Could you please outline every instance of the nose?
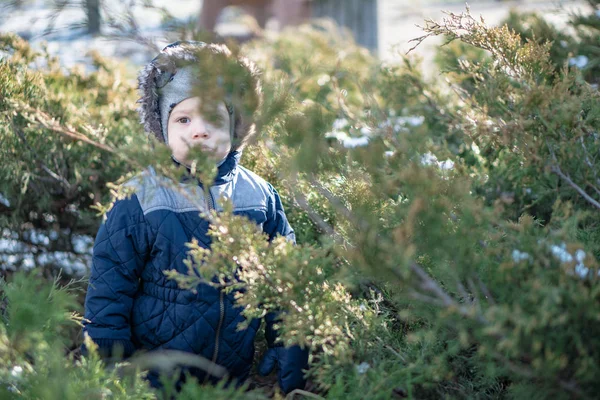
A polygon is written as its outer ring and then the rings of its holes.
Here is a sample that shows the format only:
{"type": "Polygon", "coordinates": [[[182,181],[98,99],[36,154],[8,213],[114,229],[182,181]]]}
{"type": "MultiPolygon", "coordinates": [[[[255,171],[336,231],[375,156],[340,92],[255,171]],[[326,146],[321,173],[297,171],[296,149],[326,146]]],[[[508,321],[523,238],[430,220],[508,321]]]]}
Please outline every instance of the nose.
{"type": "Polygon", "coordinates": [[[195,131],[192,137],[193,139],[197,139],[201,138],[206,139],[209,137],[209,133],[205,129],[200,131],[195,131]]]}
{"type": "Polygon", "coordinates": [[[207,128],[206,124],[199,122],[194,128],[192,138],[195,139],[201,139],[199,138],[205,139],[209,138],[210,134],[207,128]]]}

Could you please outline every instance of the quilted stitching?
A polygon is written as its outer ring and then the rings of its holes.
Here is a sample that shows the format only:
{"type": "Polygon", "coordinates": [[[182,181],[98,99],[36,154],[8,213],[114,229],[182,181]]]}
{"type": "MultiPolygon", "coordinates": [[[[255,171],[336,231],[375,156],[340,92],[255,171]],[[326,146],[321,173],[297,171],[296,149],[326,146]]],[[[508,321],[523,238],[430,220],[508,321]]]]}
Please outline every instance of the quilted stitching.
{"type": "MultiPolygon", "coordinates": [[[[211,238],[207,235],[209,226],[208,222],[200,217],[199,210],[180,212],[164,207],[143,211],[137,197],[133,195],[112,210],[105,225],[99,230],[94,249],[91,285],[86,298],[86,317],[94,322],[90,327],[122,329],[122,321],[129,321],[128,329],[134,333],[133,341],[149,349],[165,347],[188,351],[211,351],[215,346],[216,328],[219,322],[219,297],[213,289],[207,289],[204,297],[190,303],[177,302],[179,294],[171,291],[182,291],[166,278],[162,272],[167,269],[188,271],[183,262],[190,249],[184,244],[195,238],[202,247],[210,248],[211,238]],[[142,291],[138,276],[143,271],[143,284],[154,284],[150,292],[142,291]],[[199,343],[194,337],[208,338],[206,343],[199,343]],[[133,319],[137,320],[132,330],[133,319]]],[[[257,328],[252,326],[243,331],[237,331],[241,308],[234,308],[233,300],[225,297],[225,308],[226,323],[221,327],[219,341],[220,348],[218,361],[239,371],[250,369],[248,357],[242,355],[250,351],[241,346],[253,342],[257,328]]],[[[269,184],[252,174],[244,173],[237,179],[251,179],[243,185],[265,196],[263,203],[255,208],[245,207],[243,211],[250,218],[261,218],[256,224],[261,224],[272,233],[275,229],[281,234],[287,235],[292,231],[269,184]]]]}

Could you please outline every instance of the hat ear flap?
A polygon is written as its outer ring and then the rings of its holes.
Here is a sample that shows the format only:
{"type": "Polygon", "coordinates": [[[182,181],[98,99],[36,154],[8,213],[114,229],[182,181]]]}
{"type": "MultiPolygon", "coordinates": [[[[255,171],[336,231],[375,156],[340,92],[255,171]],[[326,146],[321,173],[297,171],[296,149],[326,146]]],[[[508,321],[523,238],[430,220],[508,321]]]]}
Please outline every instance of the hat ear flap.
{"type": "Polygon", "coordinates": [[[157,85],[157,81],[162,71],[151,61],[141,72],[138,77],[138,87],[141,98],[136,102],[140,103],[138,110],[141,122],[146,132],[150,135],[154,135],[156,139],[162,142],[167,142],[163,136],[161,123],[160,119],[159,100],[157,85]]]}

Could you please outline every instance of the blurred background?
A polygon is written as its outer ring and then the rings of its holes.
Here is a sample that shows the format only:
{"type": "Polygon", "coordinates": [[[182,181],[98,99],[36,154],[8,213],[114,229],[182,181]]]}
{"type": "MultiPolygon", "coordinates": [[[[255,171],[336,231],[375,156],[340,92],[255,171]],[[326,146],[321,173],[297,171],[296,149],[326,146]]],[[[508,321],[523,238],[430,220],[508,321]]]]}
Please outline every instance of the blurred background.
{"type": "MultiPolygon", "coordinates": [[[[384,61],[399,62],[404,54],[415,45],[409,41],[423,34],[419,26],[428,18],[439,20],[443,15],[443,11],[462,12],[466,3],[459,0],[280,0],[182,0],[178,1],[158,0],[2,0],[0,4],[0,32],[15,32],[35,46],[46,42],[50,53],[58,56],[67,69],[77,63],[89,64],[88,50],[98,50],[102,55],[126,60],[137,66],[147,62],[155,51],[173,40],[172,32],[213,31],[223,38],[232,37],[242,41],[278,32],[288,27],[327,17],[347,29],[346,34],[351,34],[359,45],[364,46],[384,61]]],[[[587,11],[588,3],[575,0],[563,1],[531,0],[511,1],[477,0],[469,3],[473,15],[483,17],[488,24],[494,25],[507,18],[511,9],[516,9],[520,12],[534,11],[559,28],[564,28],[570,14],[576,11],[587,11]]],[[[426,70],[434,55],[434,48],[441,43],[441,38],[427,42],[415,49],[415,53],[424,58],[426,70]]]]}

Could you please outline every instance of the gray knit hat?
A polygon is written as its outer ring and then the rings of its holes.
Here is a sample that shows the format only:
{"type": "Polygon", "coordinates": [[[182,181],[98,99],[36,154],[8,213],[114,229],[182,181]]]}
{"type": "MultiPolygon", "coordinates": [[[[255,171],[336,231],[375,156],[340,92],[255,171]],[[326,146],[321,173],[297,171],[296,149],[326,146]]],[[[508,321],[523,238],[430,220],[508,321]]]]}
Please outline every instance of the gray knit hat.
{"type": "MultiPolygon", "coordinates": [[[[192,96],[192,90],[194,86],[200,82],[194,65],[188,65],[179,69],[170,75],[167,82],[158,85],[158,95],[159,93],[158,103],[162,132],[165,143],[168,143],[168,119],[174,107],[182,101],[192,96]]],[[[234,110],[232,105],[228,105],[230,129],[230,137],[233,142],[233,136],[234,118],[233,114],[234,110]]]]}
{"type": "Polygon", "coordinates": [[[234,79],[239,79],[238,75],[244,75],[247,79],[234,82],[235,90],[224,99],[230,116],[230,133],[232,137],[232,151],[241,149],[255,133],[255,126],[253,122],[252,113],[262,104],[262,91],[259,78],[259,72],[255,64],[243,57],[234,57],[229,49],[224,45],[192,41],[177,41],[167,46],[148,64],[140,72],[138,76],[140,99],[136,102],[140,104],[137,110],[140,115],[140,119],[147,133],[162,142],[168,143],[167,124],[170,113],[177,104],[186,99],[193,96],[192,92],[194,87],[202,81],[202,63],[198,58],[204,54],[208,54],[214,57],[220,56],[230,60],[234,60],[240,68],[234,79]],[[235,99],[243,101],[244,107],[238,107],[235,99]]]}

